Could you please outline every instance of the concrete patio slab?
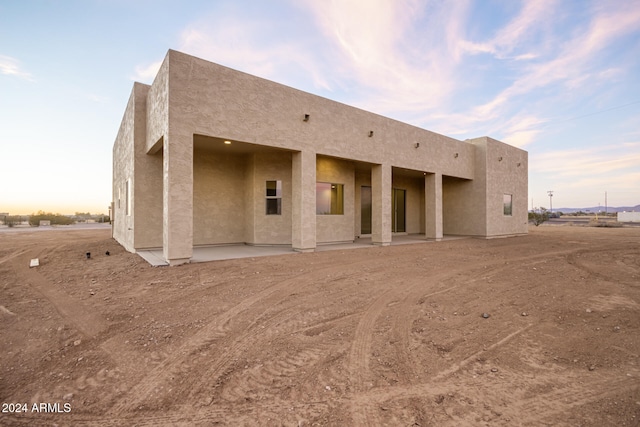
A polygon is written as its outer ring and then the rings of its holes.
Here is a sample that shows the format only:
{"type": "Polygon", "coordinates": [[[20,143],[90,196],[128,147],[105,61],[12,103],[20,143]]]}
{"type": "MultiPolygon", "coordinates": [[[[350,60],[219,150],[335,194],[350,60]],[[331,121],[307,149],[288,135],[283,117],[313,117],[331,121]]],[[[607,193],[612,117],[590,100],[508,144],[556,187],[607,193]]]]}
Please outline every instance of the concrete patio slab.
{"type": "MultiPolygon", "coordinates": [[[[214,246],[194,247],[191,263],[209,262],[219,260],[246,258],[288,254],[298,254],[289,246],[256,246],[240,244],[233,245],[222,245],[214,246]]],[[[318,245],[314,251],[318,252],[337,250],[367,248],[373,246],[371,237],[363,237],[351,242],[324,244],[318,245]]],[[[153,266],[164,266],[169,265],[164,258],[162,249],[157,249],[141,250],[137,252],[140,256],[153,266]]],[[[410,235],[394,235],[392,239],[391,246],[399,245],[435,242],[435,240],[426,239],[424,234],[412,234],[410,235]]],[[[446,236],[441,240],[453,240],[457,239],[468,238],[464,236],[446,236]]]]}

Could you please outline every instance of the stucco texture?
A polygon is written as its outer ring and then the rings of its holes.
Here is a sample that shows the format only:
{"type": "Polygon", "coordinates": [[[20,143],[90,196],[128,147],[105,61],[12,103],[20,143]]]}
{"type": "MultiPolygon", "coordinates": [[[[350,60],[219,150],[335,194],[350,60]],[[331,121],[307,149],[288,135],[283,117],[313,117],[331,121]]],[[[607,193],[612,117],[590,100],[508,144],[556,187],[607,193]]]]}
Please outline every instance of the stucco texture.
{"type": "Polygon", "coordinates": [[[165,257],[172,265],[189,261],[193,246],[232,243],[288,245],[299,251],[313,250],[320,243],[351,241],[361,234],[361,186],[371,187],[371,242],[386,246],[392,240],[392,188],[406,190],[406,233],[425,233],[426,237],[438,239],[447,234],[495,237],[526,233],[527,199],[527,152],[486,137],[461,141],[285,86],[181,53],[169,50],[152,86],[135,83],[114,147],[114,237],[129,250],[161,246],[165,257]],[[316,182],[343,184],[344,213],[336,215],[316,215],[316,182]],[[265,215],[265,184],[274,180],[282,182],[281,215],[265,215]],[[132,214],[123,216],[122,189],[128,179],[132,179],[132,214]],[[503,194],[513,195],[512,215],[503,215],[503,194]]]}

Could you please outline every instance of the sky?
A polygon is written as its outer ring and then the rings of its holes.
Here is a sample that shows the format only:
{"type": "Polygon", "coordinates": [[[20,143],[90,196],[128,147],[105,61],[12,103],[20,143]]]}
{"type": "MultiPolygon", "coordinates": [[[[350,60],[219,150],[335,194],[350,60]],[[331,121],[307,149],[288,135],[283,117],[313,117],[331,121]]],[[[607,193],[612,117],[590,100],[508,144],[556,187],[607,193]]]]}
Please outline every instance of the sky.
{"type": "Polygon", "coordinates": [[[66,214],[77,212],[106,213],[111,200],[112,148],[134,81],[150,84],[168,49],[177,50],[248,73],[462,140],[486,135],[529,151],[529,207],[549,207],[548,191],[553,190],[553,207],[588,207],[607,206],[632,206],[640,204],[640,0],[528,0],[207,0],[0,0],[0,212],[27,214],[41,210],[66,214]]]}

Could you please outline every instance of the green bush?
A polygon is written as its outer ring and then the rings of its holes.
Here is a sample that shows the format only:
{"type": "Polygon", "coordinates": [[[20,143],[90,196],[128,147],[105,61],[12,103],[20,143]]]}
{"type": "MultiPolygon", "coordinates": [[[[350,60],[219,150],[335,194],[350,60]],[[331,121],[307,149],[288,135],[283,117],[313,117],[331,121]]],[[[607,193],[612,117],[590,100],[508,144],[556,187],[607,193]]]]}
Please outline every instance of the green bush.
{"type": "Polygon", "coordinates": [[[37,214],[32,214],[29,219],[29,224],[32,226],[39,226],[41,220],[49,220],[52,225],[69,225],[74,223],[74,220],[66,216],[59,214],[47,213],[39,210],[37,214]]]}
{"type": "Polygon", "coordinates": [[[529,212],[528,215],[528,219],[536,226],[538,226],[543,223],[549,219],[549,214],[545,208],[541,208],[540,211],[529,212]]]}
{"type": "Polygon", "coordinates": [[[17,225],[20,225],[25,219],[24,217],[17,215],[13,215],[15,216],[5,216],[3,219],[4,224],[9,227],[13,227],[17,225]]]}

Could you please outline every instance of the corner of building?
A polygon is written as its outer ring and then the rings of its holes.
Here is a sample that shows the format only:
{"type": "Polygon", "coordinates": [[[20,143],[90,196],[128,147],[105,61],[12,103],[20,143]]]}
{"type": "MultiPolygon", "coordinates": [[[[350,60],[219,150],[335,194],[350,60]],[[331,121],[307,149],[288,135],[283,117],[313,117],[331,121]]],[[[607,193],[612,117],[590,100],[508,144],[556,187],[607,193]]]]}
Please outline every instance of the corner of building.
{"type": "Polygon", "coordinates": [[[112,194],[113,207],[112,214],[112,237],[117,241],[128,251],[135,252],[134,244],[133,223],[131,216],[132,208],[132,190],[135,155],[134,148],[136,103],[138,99],[138,84],[134,84],[113,146],[113,161],[112,194]]]}
{"type": "Polygon", "coordinates": [[[476,173],[483,176],[486,180],[485,192],[486,208],[486,232],[484,237],[489,238],[504,237],[528,234],[528,213],[527,209],[528,191],[528,152],[489,137],[483,136],[468,141],[476,146],[479,157],[476,162],[476,173]]]}

